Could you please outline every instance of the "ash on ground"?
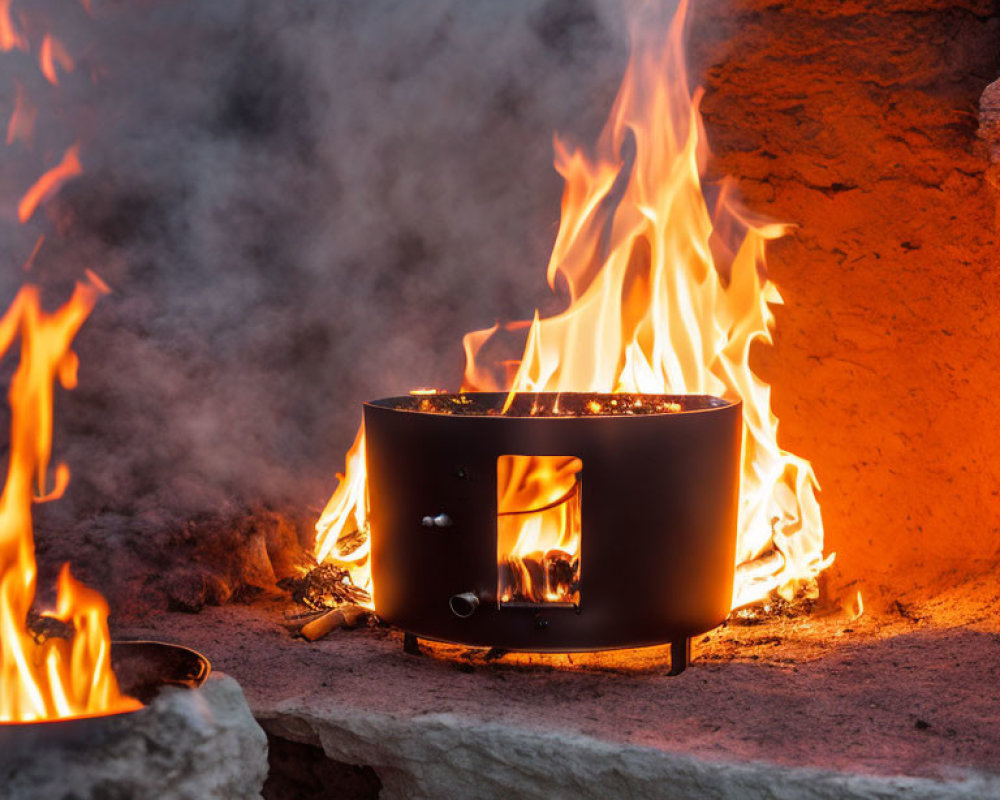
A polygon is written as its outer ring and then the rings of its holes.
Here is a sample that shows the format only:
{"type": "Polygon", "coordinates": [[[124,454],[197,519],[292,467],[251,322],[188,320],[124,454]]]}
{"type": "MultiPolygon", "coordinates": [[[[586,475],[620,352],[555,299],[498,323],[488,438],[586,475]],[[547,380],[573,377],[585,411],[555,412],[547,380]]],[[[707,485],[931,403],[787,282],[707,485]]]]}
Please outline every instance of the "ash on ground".
{"type": "Polygon", "coordinates": [[[774,593],[767,600],[734,610],[727,619],[727,624],[739,626],[751,626],[760,625],[779,618],[793,618],[811,615],[816,608],[817,603],[815,598],[806,595],[796,596],[791,600],[787,600],[774,593]]]}

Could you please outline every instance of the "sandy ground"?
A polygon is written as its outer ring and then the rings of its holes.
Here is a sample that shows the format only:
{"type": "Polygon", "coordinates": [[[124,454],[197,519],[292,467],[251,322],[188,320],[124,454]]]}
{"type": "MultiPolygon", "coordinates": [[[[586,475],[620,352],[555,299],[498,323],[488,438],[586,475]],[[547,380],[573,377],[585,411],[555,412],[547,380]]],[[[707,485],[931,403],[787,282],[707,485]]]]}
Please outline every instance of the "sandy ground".
{"type": "Polygon", "coordinates": [[[306,699],[313,713],[336,716],[360,711],[405,717],[444,712],[475,720],[501,721],[535,730],[566,731],[721,760],[761,760],[784,765],[828,767],[877,774],[947,777],[968,769],[996,771],[1000,762],[1000,647],[1000,599],[987,576],[938,594],[931,603],[901,598],[892,610],[851,620],[843,610],[778,610],[769,615],[732,620],[695,643],[695,662],[681,677],[667,677],[668,647],[606,653],[547,656],[516,654],[490,659],[485,651],[445,645],[425,646],[421,656],[403,654],[401,632],[385,627],[341,630],[314,644],[292,637],[282,624],[291,607],[285,600],[211,608],[197,615],[167,613],[119,631],[121,638],[153,637],[194,647],[240,681],[257,718],[274,716],[286,701],[306,699]]]}

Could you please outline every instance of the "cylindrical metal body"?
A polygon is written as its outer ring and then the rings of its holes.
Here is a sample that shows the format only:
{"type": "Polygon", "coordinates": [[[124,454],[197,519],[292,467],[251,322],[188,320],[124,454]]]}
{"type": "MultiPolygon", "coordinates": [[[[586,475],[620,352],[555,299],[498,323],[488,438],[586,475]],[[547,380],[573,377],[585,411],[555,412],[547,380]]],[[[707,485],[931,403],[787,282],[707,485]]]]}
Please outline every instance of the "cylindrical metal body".
{"type": "MultiPolygon", "coordinates": [[[[370,508],[373,581],[376,611],[383,619],[421,637],[511,650],[565,652],[652,645],[696,635],[719,625],[730,612],[734,572],[741,434],[741,405],[706,396],[649,396],[679,403],[680,412],[634,415],[521,416],[429,413],[413,409],[413,398],[389,398],[364,405],[370,508]],[[579,605],[500,604],[497,594],[497,460],[504,455],[573,456],[582,460],[579,605]],[[480,602],[471,615],[459,618],[450,607],[450,598],[473,592],[480,602]],[[424,523],[443,514],[451,523],[443,527],[424,523]]],[[[500,409],[505,395],[468,395],[478,406],[500,409]]]]}

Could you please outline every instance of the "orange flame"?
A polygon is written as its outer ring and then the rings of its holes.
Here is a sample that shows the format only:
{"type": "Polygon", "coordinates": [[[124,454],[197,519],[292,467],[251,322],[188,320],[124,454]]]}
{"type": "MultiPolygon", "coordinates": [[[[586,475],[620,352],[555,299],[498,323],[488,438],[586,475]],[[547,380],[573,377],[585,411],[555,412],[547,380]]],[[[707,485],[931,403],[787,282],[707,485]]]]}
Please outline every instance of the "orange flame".
{"type": "Polygon", "coordinates": [[[32,501],[55,499],[65,488],[70,476],[66,465],[58,465],[55,488],[46,491],[46,478],[51,453],[53,384],[57,377],[63,387],[74,388],[78,360],[69,345],[104,288],[91,281],[77,284],[71,299],[52,315],[42,311],[37,287],[25,286],[0,321],[0,356],[6,353],[17,336],[21,339],[21,359],[10,386],[11,432],[8,473],[0,502],[0,722],[20,722],[121,712],[142,707],[137,701],[121,694],[110,665],[110,639],[107,623],[108,607],[101,596],[73,579],[66,565],[59,574],[57,610],[47,615],[72,627],[73,638],[51,637],[39,642],[27,629],[27,620],[35,595],[36,568],[32,527],[32,501]]]}
{"type": "Polygon", "coordinates": [[[18,205],[18,218],[21,223],[25,223],[34,213],[38,205],[43,201],[54,195],[66,182],[82,173],[82,166],[79,159],[79,144],[74,144],[66,150],[60,163],[44,173],[24,195],[18,205]]]}
{"type": "Polygon", "coordinates": [[[36,259],[45,241],[45,236],[40,234],[28,258],[24,264],[22,269],[26,272],[30,272],[33,267],[36,259]]]}
{"type": "MultiPolygon", "coordinates": [[[[543,319],[536,313],[528,331],[524,353],[511,378],[477,363],[477,356],[498,328],[474,332],[465,337],[467,362],[463,390],[510,391],[508,402],[519,392],[602,392],[711,394],[742,399],[744,426],[734,608],[764,598],[775,590],[789,598],[800,588],[815,593],[815,576],[833,560],[822,555],[823,526],[815,491],[818,487],[810,463],[777,446],[777,420],[770,409],[770,388],[749,367],[750,352],[755,341],[770,343],[774,318],[769,306],[783,302],[776,288],[764,275],[764,244],[784,233],[781,225],[755,223],[734,199],[731,183],[722,183],[710,208],[700,179],[709,155],[698,108],[701,92],[690,93],[682,48],[686,2],[682,2],[663,42],[664,23],[646,6],[630,19],[631,56],[618,96],[592,156],[555,140],[555,167],[565,181],[561,221],[547,272],[550,287],[564,283],[571,299],[565,312],[543,319]]],[[[365,531],[365,507],[351,504],[364,493],[363,433],[358,434],[346,474],[317,525],[319,558],[330,557],[348,519],[365,531]]]]}
{"type": "Polygon", "coordinates": [[[16,81],[15,107],[8,124],[6,141],[8,145],[19,139],[24,145],[30,142],[33,134],[37,110],[27,99],[22,84],[16,81]]]}
{"type": "Polygon", "coordinates": [[[11,16],[11,4],[12,0],[0,0],[0,51],[8,52],[14,49],[27,50],[27,42],[14,25],[11,16]]]}
{"type": "Polygon", "coordinates": [[[75,63],[60,40],[47,33],[43,40],[39,55],[39,60],[41,71],[49,82],[55,86],[60,85],[56,68],[56,63],[66,72],[72,71],[75,67],[75,63]]]}
{"type": "Polygon", "coordinates": [[[368,489],[366,476],[364,428],[362,424],[347,455],[345,473],[338,475],[338,485],[317,522],[317,531],[321,528],[327,534],[316,537],[316,556],[318,561],[331,560],[348,570],[352,583],[372,593],[372,586],[369,560],[370,544],[367,537],[368,527],[368,489]],[[362,543],[343,551],[339,541],[359,531],[364,534],[362,543]]]}
{"type": "Polygon", "coordinates": [[[537,456],[509,455],[499,457],[497,466],[498,587],[501,602],[519,601],[536,603],[549,602],[579,602],[579,561],[581,541],[578,475],[582,468],[581,459],[570,456],[537,456]]]}

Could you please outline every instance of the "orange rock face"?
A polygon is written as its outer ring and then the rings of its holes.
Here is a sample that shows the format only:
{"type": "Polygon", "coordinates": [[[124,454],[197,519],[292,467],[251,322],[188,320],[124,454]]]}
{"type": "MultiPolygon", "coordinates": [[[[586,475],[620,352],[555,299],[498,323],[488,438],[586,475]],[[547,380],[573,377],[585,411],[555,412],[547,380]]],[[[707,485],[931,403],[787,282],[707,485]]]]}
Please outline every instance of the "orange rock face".
{"type": "Polygon", "coordinates": [[[858,579],[873,588],[914,590],[939,576],[996,558],[1000,543],[1000,429],[996,421],[1000,403],[1000,277],[994,233],[995,199],[986,181],[987,149],[976,138],[978,98],[1000,71],[996,49],[1000,20],[990,2],[800,2],[778,5],[751,0],[698,8],[692,34],[694,53],[707,68],[706,119],[719,173],[736,175],[752,209],[799,227],[772,249],[769,267],[788,304],[777,312],[776,346],[759,352],[764,375],[774,386],[774,409],[781,420],[784,446],[813,460],[821,486],[828,549],[839,553],[829,584],[841,589],[858,579]]]}

